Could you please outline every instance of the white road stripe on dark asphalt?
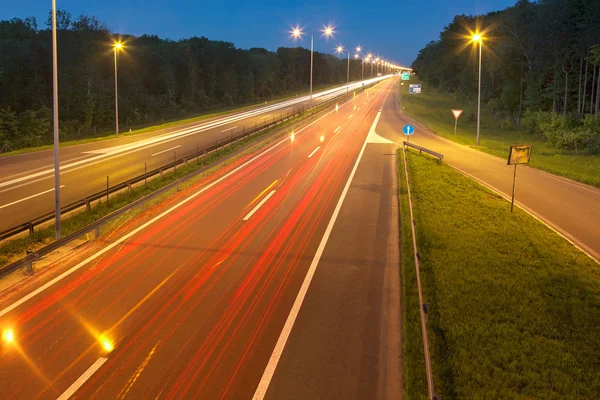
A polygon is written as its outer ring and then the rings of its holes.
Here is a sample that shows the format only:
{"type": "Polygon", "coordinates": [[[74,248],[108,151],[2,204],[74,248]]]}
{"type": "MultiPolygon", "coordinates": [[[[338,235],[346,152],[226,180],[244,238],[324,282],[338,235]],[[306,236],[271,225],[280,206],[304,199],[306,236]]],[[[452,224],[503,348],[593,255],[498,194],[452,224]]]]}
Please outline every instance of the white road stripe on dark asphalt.
{"type": "MultiPolygon", "coordinates": [[[[30,199],[44,194],[49,193],[54,191],[54,188],[47,190],[34,195],[32,195],[16,201],[0,206],[0,209],[2,209],[13,205],[30,199]]],[[[61,185],[60,188],[64,188],[65,186],[66,185],[61,185]]]]}
{"type": "Polygon", "coordinates": [[[250,219],[269,199],[271,197],[275,194],[276,190],[272,190],[262,201],[243,218],[244,222],[250,219]]]}
{"type": "Polygon", "coordinates": [[[341,126],[338,126],[334,131],[334,133],[336,133],[341,130],[341,126]]]}
{"type": "MultiPolygon", "coordinates": [[[[300,289],[270,358],[252,400],[263,400],[265,396],[289,337],[294,324],[303,302],[329,238],[351,184],[368,142],[367,137],[364,142],[356,161],[328,224],[325,232],[319,245],[300,289]]],[[[371,128],[372,130],[376,127],[380,113],[378,113],[371,128]]]]}
{"type": "Polygon", "coordinates": [[[226,132],[237,128],[239,126],[235,126],[221,131],[222,132],[226,132]]]}
{"type": "Polygon", "coordinates": [[[77,379],[57,400],[67,400],[96,372],[108,359],[103,357],[101,357],[77,379]]]}
{"type": "Polygon", "coordinates": [[[308,158],[311,158],[320,148],[320,146],[319,146],[309,154],[308,158]]]}
{"type": "Polygon", "coordinates": [[[151,157],[164,153],[169,151],[174,150],[182,146],[180,145],[173,147],[156,153],[152,154],[151,153],[151,157]]]}
{"type": "Polygon", "coordinates": [[[265,119],[271,116],[270,113],[269,115],[262,117],[261,118],[261,119],[265,119]]]}

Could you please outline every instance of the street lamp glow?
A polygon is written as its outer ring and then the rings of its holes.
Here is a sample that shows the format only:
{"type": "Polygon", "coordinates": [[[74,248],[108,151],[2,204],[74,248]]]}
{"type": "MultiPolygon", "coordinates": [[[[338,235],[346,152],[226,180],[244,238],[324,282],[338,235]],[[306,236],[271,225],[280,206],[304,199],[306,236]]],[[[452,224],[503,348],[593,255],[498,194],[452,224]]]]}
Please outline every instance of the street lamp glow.
{"type": "Polygon", "coordinates": [[[298,27],[294,27],[291,32],[292,37],[296,38],[300,38],[301,37],[303,33],[301,29],[298,27]]]}
{"type": "Polygon", "coordinates": [[[358,53],[354,55],[354,58],[357,59],[359,58],[359,54],[358,53]]]}
{"type": "Polygon", "coordinates": [[[328,37],[332,36],[334,32],[334,28],[332,26],[328,25],[329,26],[324,27],[322,31],[325,36],[328,37]]]}
{"type": "Polygon", "coordinates": [[[336,51],[338,54],[342,53],[344,49],[342,45],[338,45],[336,49],[336,51]]]}
{"type": "Polygon", "coordinates": [[[359,46],[356,47],[356,52],[359,53],[362,51],[362,48],[359,46]]]}
{"type": "Polygon", "coordinates": [[[121,50],[123,48],[123,44],[120,42],[116,42],[114,45],[115,49],[117,50],[121,50]]]}
{"type": "Polygon", "coordinates": [[[480,34],[477,33],[472,36],[472,40],[475,42],[478,42],[482,40],[482,38],[480,34]]]}
{"type": "Polygon", "coordinates": [[[110,352],[112,351],[114,347],[112,343],[103,335],[100,338],[100,343],[105,352],[110,352]]]}

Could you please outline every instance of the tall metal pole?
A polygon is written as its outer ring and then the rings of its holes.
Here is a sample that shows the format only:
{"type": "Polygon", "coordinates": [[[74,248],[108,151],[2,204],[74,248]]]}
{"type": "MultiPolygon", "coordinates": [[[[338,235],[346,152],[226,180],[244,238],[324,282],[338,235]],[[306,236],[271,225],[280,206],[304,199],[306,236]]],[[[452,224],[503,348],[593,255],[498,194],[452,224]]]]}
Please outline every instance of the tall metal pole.
{"type": "Polygon", "coordinates": [[[361,80],[365,81],[364,80],[364,59],[361,59],[361,80]]]}
{"type": "Polygon", "coordinates": [[[478,90],[478,100],[477,123],[477,132],[476,145],[479,146],[480,144],[480,121],[481,99],[481,86],[482,64],[482,41],[483,40],[479,39],[479,67],[478,90]]]}
{"type": "Polygon", "coordinates": [[[53,112],[54,134],[54,158],[55,212],[55,237],[58,241],[61,237],[61,226],[60,203],[60,177],[59,154],[59,131],[58,108],[58,82],[57,59],[57,38],[56,15],[56,0],[52,0],[52,35],[53,57],[53,112]]]}
{"type": "Polygon", "coordinates": [[[114,50],[114,57],[115,79],[115,116],[116,132],[116,136],[120,135],[119,134],[119,117],[118,110],[119,112],[118,101],[118,85],[117,64],[117,48],[115,45],[114,50]]]}
{"type": "Polygon", "coordinates": [[[313,61],[314,41],[314,35],[311,35],[311,49],[310,76],[310,100],[312,100],[312,93],[313,75],[313,61]]]}
{"type": "Polygon", "coordinates": [[[348,52],[348,59],[347,76],[347,94],[349,91],[349,77],[350,61],[350,52],[348,52]]]}

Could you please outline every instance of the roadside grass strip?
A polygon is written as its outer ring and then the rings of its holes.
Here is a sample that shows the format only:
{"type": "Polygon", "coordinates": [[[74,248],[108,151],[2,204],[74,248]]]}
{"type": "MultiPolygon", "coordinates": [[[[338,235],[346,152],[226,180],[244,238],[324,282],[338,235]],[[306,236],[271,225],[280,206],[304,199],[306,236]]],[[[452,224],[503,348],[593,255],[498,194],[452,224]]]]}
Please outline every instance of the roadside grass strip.
{"type": "MultiPolygon", "coordinates": [[[[428,306],[428,332],[436,394],[443,399],[584,399],[600,397],[600,266],[546,226],[517,207],[511,215],[509,202],[437,160],[408,151],[408,167],[416,226],[418,250],[421,258],[421,273],[425,302],[428,306]]],[[[412,257],[411,232],[403,164],[398,164],[399,182],[404,323],[406,400],[427,398],[427,388],[421,336],[414,261],[412,257]]]]}

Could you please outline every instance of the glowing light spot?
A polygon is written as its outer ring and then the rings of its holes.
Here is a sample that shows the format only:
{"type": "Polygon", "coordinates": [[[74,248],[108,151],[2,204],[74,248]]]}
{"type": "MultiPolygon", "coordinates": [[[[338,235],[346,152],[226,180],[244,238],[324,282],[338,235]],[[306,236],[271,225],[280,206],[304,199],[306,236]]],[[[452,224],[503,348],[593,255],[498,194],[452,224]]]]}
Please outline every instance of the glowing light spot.
{"type": "Polygon", "coordinates": [[[325,139],[326,138],[322,135],[320,138],[320,140],[322,143],[325,139]]]}
{"type": "Polygon", "coordinates": [[[295,134],[293,131],[290,138],[291,142],[294,142],[295,138],[295,134]]]}
{"type": "Polygon", "coordinates": [[[112,351],[114,347],[113,345],[106,337],[102,336],[100,338],[100,342],[104,351],[109,352],[111,352],[112,351]]]}
{"type": "Polygon", "coordinates": [[[9,343],[13,343],[15,338],[14,337],[14,331],[11,329],[7,329],[9,330],[5,330],[2,335],[3,340],[9,343]]]}

